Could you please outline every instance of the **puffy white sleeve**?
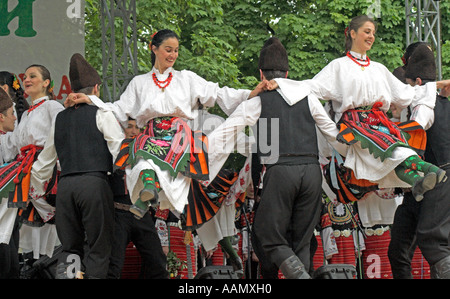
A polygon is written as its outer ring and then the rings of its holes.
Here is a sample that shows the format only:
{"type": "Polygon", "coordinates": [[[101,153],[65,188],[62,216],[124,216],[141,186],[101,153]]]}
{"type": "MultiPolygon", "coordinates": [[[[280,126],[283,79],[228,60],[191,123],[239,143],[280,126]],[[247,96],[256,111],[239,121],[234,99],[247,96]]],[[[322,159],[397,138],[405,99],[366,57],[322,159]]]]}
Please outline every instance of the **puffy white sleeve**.
{"type": "Polygon", "coordinates": [[[384,67],[385,75],[388,79],[390,85],[392,100],[392,102],[398,106],[403,109],[411,105],[413,108],[418,105],[424,105],[432,109],[433,109],[435,105],[437,88],[436,87],[436,82],[430,82],[420,86],[412,86],[408,84],[403,83],[384,67]]]}
{"type": "Polygon", "coordinates": [[[312,117],[315,121],[317,127],[332,147],[336,149],[341,155],[346,156],[348,147],[348,145],[341,143],[336,140],[336,136],[339,134],[339,130],[335,122],[331,120],[331,119],[326,112],[325,109],[317,97],[312,94],[308,96],[308,102],[312,117]]]}
{"type": "Polygon", "coordinates": [[[319,98],[325,100],[335,100],[341,94],[335,85],[340,79],[336,77],[339,73],[335,70],[339,65],[334,61],[326,66],[312,79],[298,81],[290,79],[278,78],[274,79],[277,83],[279,87],[278,91],[289,105],[293,105],[308,95],[313,94],[319,98]]]}
{"type": "Polygon", "coordinates": [[[12,132],[7,132],[6,134],[0,135],[0,154],[2,158],[3,162],[8,162],[12,160],[18,153],[19,155],[19,149],[17,145],[18,141],[17,143],[18,134],[14,133],[14,131],[12,132]]]}
{"type": "Polygon", "coordinates": [[[421,125],[424,129],[425,130],[427,130],[433,125],[434,121],[434,109],[427,107],[429,106],[423,105],[417,105],[416,107],[412,109],[412,113],[410,119],[415,121],[421,125]]]}
{"type": "Polygon", "coordinates": [[[240,104],[230,116],[219,126],[208,135],[208,154],[210,177],[210,181],[212,181],[226,161],[230,153],[233,153],[240,139],[238,138],[246,126],[253,126],[259,118],[261,111],[261,98],[258,96],[240,104]]]}
{"type": "Polygon", "coordinates": [[[250,90],[229,88],[231,87],[224,87],[220,88],[218,83],[210,82],[190,71],[186,70],[181,71],[186,74],[189,79],[191,89],[190,90],[191,94],[190,95],[193,108],[197,103],[197,99],[202,104],[208,107],[214,106],[216,102],[223,111],[228,115],[232,113],[240,103],[248,99],[251,92],[250,90]]]}
{"type": "Polygon", "coordinates": [[[31,171],[31,177],[30,182],[31,186],[30,193],[31,196],[36,199],[44,195],[46,190],[46,186],[52,177],[54,167],[57,161],[57,155],[55,146],[54,141],[55,123],[56,117],[53,121],[51,129],[43,150],[39,155],[37,160],[33,164],[31,171]]]}
{"type": "Polygon", "coordinates": [[[138,86],[136,83],[136,77],[131,80],[124,92],[121,94],[120,99],[114,102],[104,102],[96,96],[88,95],[93,104],[103,110],[113,112],[118,121],[123,125],[127,123],[129,115],[134,117],[138,114],[140,106],[141,101],[139,95],[138,86]]]}
{"type": "Polygon", "coordinates": [[[108,111],[104,111],[100,110],[97,110],[96,119],[97,128],[103,133],[104,138],[107,143],[108,148],[113,158],[113,162],[114,162],[120,150],[121,143],[125,137],[123,130],[119,123],[116,119],[112,112],[108,111]]]}

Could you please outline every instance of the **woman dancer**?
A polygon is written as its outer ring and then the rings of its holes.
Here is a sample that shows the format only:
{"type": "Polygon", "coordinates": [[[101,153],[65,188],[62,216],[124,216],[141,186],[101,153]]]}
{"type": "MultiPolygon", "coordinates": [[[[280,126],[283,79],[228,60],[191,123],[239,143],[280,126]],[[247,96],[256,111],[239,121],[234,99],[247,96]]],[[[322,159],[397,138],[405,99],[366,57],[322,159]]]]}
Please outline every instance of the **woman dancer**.
{"type": "Polygon", "coordinates": [[[385,113],[393,102],[402,108],[422,104],[432,110],[434,106],[437,88],[450,88],[450,80],[431,82],[423,86],[412,87],[401,82],[384,65],[370,60],[367,53],[371,48],[375,40],[376,24],[372,19],[366,16],[359,16],[352,19],[349,26],[345,31],[346,47],[346,55],[331,62],[312,79],[303,81],[296,81],[285,79],[277,79],[270,82],[269,89],[274,89],[278,87],[285,98],[293,104],[311,92],[322,99],[331,101],[333,110],[336,114],[335,119],[340,125],[340,133],[337,138],[342,142],[351,145],[348,150],[344,166],[353,170],[357,179],[365,179],[378,184],[380,188],[401,187],[409,188],[413,185],[413,193],[418,202],[422,199],[425,192],[432,189],[445,178],[445,172],[432,164],[424,162],[408,145],[405,135],[387,117],[385,113]],[[425,173],[423,177],[419,172],[425,173]]]}
{"type": "Polygon", "coordinates": [[[41,253],[52,256],[57,240],[55,225],[47,223],[53,219],[55,208],[44,198],[33,199],[29,195],[29,183],[31,166],[44,146],[45,142],[50,131],[52,122],[56,116],[64,107],[56,101],[52,100],[52,81],[48,69],[41,65],[31,65],[26,69],[23,82],[25,93],[30,96],[32,104],[30,108],[22,114],[20,122],[13,132],[0,136],[0,154],[5,161],[13,161],[1,167],[0,171],[4,178],[10,178],[1,180],[0,194],[7,197],[11,190],[14,196],[9,197],[8,207],[19,209],[19,221],[27,225],[22,225],[20,233],[20,246],[24,252],[33,252],[33,258],[38,259],[41,253]]]}
{"type": "Polygon", "coordinates": [[[15,106],[14,108],[18,122],[20,122],[21,117],[23,113],[29,108],[29,104],[24,97],[24,91],[21,86],[18,79],[15,75],[11,73],[3,70],[0,74],[0,85],[9,95],[13,101],[15,106]]]}
{"type": "Polygon", "coordinates": [[[132,80],[118,102],[106,103],[97,98],[76,94],[69,96],[66,105],[72,105],[83,102],[91,102],[100,108],[113,111],[119,121],[125,124],[129,116],[135,119],[139,127],[147,126],[143,134],[137,136],[129,146],[129,159],[132,168],[127,168],[127,184],[134,204],[131,211],[140,218],[147,212],[150,201],[156,205],[159,198],[162,209],[171,208],[181,213],[186,205],[191,178],[207,179],[208,169],[208,162],[202,150],[203,136],[193,134],[186,122],[197,118],[199,104],[209,108],[217,102],[225,113],[230,114],[241,102],[258,94],[264,88],[262,83],[253,92],[225,87],[220,88],[217,83],[209,82],[191,71],[186,70],[178,71],[173,68],[178,57],[179,37],[172,30],[164,29],[154,34],[151,44],[151,55],[153,67],[149,73],[137,76],[132,80]]]}

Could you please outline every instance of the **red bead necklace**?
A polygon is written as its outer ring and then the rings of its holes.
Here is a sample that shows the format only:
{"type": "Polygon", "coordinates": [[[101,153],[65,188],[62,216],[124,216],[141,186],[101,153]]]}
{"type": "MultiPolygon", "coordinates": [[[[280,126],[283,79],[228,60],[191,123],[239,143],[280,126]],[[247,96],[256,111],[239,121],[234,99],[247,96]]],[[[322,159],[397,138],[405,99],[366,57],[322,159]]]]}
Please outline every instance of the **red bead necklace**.
{"type": "Polygon", "coordinates": [[[46,100],[44,100],[46,99],[42,100],[36,104],[32,105],[27,111],[29,113],[44,103],[46,100]]]}
{"type": "Polygon", "coordinates": [[[165,88],[170,84],[173,77],[172,72],[170,72],[168,78],[166,80],[162,81],[158,80],[158,79],[155,73],[152,74],[152,77],[155,84],[164,92],[165,88]]]}
{"type": "Polygon", "coordinates": [[[358,65],[362,67],[360,68],[364,71],[366,66],[367,68],[370,64],[370,60],[368,56],[365,56],[368,58],[365,60],[359,59],[350,54],[349,50],[346,54],[347,58],[348,57],[358,65]],[[360,61],[365,63],[365,64],[358,62],[360,61]]]}

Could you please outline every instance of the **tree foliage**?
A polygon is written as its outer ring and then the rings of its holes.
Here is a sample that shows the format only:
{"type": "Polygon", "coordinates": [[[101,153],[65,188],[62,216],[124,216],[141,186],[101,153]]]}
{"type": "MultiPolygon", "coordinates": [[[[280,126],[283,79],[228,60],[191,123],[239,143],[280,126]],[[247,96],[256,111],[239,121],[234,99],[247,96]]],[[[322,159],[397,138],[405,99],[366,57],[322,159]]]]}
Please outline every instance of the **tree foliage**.
{"type": "MultiPolygon", "coordinates": [[[[139,74],[151,71],[150,53],[148,47],[152,35],[155,31],[166,28],[173,30],[180,36],[180,54],[175,66],[176,69],[188,69],[210,81],[217,82],[221,86],[253,89],[259,81],[258,59],[260,50],[265,41],[272,36],[277,36],[285,46],[288,52],[290,65],[289,77],[297,80],[313,78],[327,63],[343,54],[344,48],[344,30],[353,16],[375,12],[378,25],[375,44],[369,53],[371,59],[384,64],[390,71],[402,64],[401,58],[406,45],[405,20],[405,2],[400,0],[316,0],[312,1],[302,0],[155,0],[137,1],[138,59],[139,74]]],[[[86,56],[89,62],[102,72],[102,61],[100,1],[86,0],[86,56]]],[[[440,1],[441,11],[442,62],[443,78],[450,78],[450,1],[440,1]]],[[[114,23],[117,34],[121,33],[123,25],[118,18],[114,23]]],[[[225,116],[219,107],[214,107],[211,112],[225,116]]],[[[122,45],[118,44],[116,51],[120,54],[122,45]]]]}
{"type": "MultiPolygon", "coordinates": [[[[152,34],[159,29],[168,28],[178,33],[181,37],[179,58],[176,65],[177,69],[190,69],[206,79],[220,84],[238,88],[253,88],[259,79],[258,62],[259,52],[265,40],[272,36],[278,36],[288,50],[290,65],[290,78],[297,79],[311,78],[331,60],[342,55],[344,48],[344,30],[352,17],[371,12],[375,4],[379,6],[377,39],[369,55],[371,59],[382,63],[392,70],[402,64],[401,59],[405,46],[405,14],[404,1],[396,0],[317,0],[313,1],[245,0],[153,0],[151,1],[137,1],[138,53],[139,73],[148,72],[151,68],[148,46],[152,34]]],[[[88,60],[100,70],[102,65],[100,1],[86,0],[86,55],[88,60]]],[[[444,78],[450,77],[450,19],[450,3],[441,0],[441,22],[443,69],[444,78]]],[[[122,24],[117,19],[116,32],[122,30],[122,24]]],[[[121,51],[121,45],[117,45],[117,51],[121,51]]]]}

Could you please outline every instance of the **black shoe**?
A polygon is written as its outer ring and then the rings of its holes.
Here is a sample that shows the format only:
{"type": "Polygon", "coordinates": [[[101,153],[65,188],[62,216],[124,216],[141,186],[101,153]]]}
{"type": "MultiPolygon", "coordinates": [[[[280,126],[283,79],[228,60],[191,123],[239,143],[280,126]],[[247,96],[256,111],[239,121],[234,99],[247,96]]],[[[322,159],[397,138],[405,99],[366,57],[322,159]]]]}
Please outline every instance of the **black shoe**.
{"type": "Polygon", "coordinates": [[[416,182],[412,188],[412,193],[417,202],[419,202],[424,198],[423,194],[430,190],[431,190],[435,187],[437,180],[438,176],[436,173],[432,172],[426,175],[421,179],[416,182]]]}
{"type": "Polygon", "coordinates": [[[134,215],[136,219],[142,219],[149,210],[149,209],[148,205],[146,209],[144,209],[139,207],[134,204],[130,207],[130,209],[129,211],[134,215]]]}
{"type": "Polygon", "coordinates": [[[444,258],[438,261],[438,262],[431,266],[430,271],[431,269],[431,278],[434,279],[450,279],[450,256],[448,256],[444,258]]]}
{"type": "Polygon", "coordinates": [[[279,268],[283,274],[286,278],[287,279],[308,279],[312,278],[310,276],[305,269],[304,265],[296,255],[293,255],[288,258],[282,262],[279,268]]]}
{"type": "Polygon", "coordinates": [[[445,182],[447,180],[446,171],[442,170],[444,169],[440,169],[435,173],[437,174],[436,183],[437,184],[442,183],[440,182],[445,182]]]}
{"type": "Polygon", "coordinates": [[[238,256],[236,257],[232,257],[228,258],[228,259],[232,266],[234,271],[237,275],[239,279],[243,276],[243,266],[241,258],[238,256]]]}
{"type": "Polygon", "coordinates": [[[145,202],[150,201],[150,203],[152,207],[156,208],[158,203],[158,192],[154,189],[147,189],[145,188],[141,190],[139,196],[142,202],[145,202]]]}

